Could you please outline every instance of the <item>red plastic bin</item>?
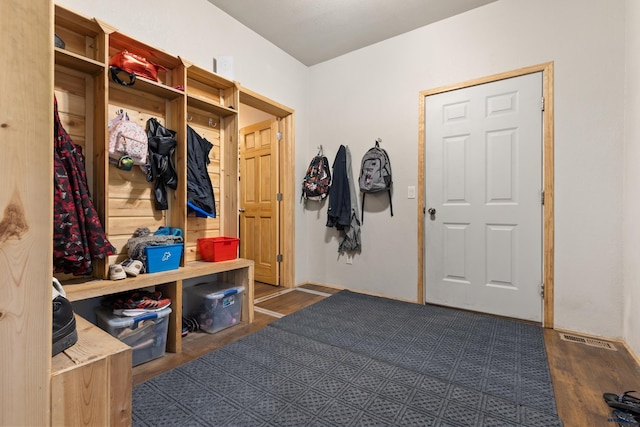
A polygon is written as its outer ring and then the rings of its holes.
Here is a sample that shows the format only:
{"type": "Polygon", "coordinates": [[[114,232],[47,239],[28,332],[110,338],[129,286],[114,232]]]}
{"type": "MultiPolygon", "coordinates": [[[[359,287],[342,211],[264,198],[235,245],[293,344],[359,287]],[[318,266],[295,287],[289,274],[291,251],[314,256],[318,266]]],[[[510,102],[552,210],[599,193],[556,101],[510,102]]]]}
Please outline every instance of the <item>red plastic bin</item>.
{"type": "Polygon", "coordinates": [[[198,250],[203,261],[216,262],[230,260],[237,258],[239,239],[231,237],[214,237],[210,238],[198,238],[198,250]]]}

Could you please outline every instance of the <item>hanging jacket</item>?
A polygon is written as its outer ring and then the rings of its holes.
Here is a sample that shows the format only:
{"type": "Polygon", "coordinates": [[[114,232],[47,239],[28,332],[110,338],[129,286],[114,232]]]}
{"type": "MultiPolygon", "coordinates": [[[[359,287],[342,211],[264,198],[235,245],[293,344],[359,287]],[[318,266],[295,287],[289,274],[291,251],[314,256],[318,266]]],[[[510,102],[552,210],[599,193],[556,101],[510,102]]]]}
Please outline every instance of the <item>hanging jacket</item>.
{"type": "Polygon", "coordinates": [[[93,204],[88,186],[86,177],[85,160],[81,147],[73,143],[70,137],[62,125],[58,113],[57,100],[54,96],[54,207],[53,260],[54,272],[69,273],[76,275],[91,274],[93,270],[92,259],[102,259],[117,252],[108,240],[93,204]]]}
{"type": "Polygon", "coordinates": [[[155,181],[154,187],[155,207],[158,210],[168,210],[167,187],[175,190],[177,187],[178,179],[173,162],[174,162],[174,154],[177,143],[175,136],[176,132],[163,126],[154,118],[150,118],[147,122],[148,129],[147,130],[149,153],[149,166],[147,174],[147,182],[155,181]]]}
{"type": "Polygon", "coordinates": [[[327,227],[334,227],[341,232],[342,239],[339,245],[338,252],[340,253],[360,251],[361,247],[360,238],[360,223],[358,217],[358,208],[356,192],[352,174],[351,159],[351,155],[348,148],[341,144],[333,164],[333,181],[329,193],[329,202],[327,227]]]}
{"type": "Polygon", "coordinates": [[[350,150],[347,145],[346,150],[346,157],[347,175],[350,198],[350,222],[349,226],[344,228],[344,237],[339,246],[338,251],[341,255],[345,252],[357,252],[361,250],[360,225],[358,202],[355,185],[353,178],[352,166],[350,150]]]}
{"type": "Polygon", "coordinates": [[[213,146],[208,140],[202,137],[189,126],[187,124],[187,202],[189,209],[196,212],[196,216],[203,217],[216,217],[216,210],[214,193],[213,188],[207,168],[209,162],[209,154],[213,146]]]}
{"type": "Polygon", "coordinates": [[[349,226],[351,222],[350,216],[351,206],[349,183],[347,175],[346,146],[341,145],[337,153],[333,163],[333,181],[329,191],[329,201],[327,227],[334,227],[341,231],[345,226],[349,226]]]}

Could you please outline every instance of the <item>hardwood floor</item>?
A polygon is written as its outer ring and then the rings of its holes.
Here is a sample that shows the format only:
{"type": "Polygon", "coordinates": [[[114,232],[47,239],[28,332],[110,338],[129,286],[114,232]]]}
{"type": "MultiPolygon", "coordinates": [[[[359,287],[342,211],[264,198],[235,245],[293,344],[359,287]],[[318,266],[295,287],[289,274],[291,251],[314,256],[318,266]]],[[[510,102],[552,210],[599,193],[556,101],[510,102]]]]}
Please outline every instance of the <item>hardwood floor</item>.
{"type": "MultiPolygon", "coordinates": [[[[609,408],[602,399],[602,392],[621,393],[628,390],[640,390],[640,367],[632,356],[621,343],[613,343],[617,351],[610,350],[562,340],[558,332],[553,330],[545,330],[544,335],[559,415],[566,427],[582,427],[613,426],[618,424],[608,421],[610,414],[609,408]]],[[[135,385],[263,328],[276,319],[312,304],[340,290],[316,285],[307,285],[294,289],[279,288],[255,282],[255,321],[250,325],[243,324],[226,329],[214,335],[203,333],[191,333],[183,340],[183,352],[179,354],[166,353],[163,357],[135,367],[133,371],[133,380],[135,385]]]]}

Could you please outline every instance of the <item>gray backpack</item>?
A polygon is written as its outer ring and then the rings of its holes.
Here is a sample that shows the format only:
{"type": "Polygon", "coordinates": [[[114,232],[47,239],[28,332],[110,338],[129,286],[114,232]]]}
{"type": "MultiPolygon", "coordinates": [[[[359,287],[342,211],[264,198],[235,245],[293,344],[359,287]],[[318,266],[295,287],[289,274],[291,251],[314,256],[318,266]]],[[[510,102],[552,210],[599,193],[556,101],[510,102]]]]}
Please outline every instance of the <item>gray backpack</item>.
{"type": "Polygon", "coordinates": [[[393,216],[392,200],[391,195],[392,178],[391,167],[389,157],[386,151],[379,147],[379,140],[376,140],[375,146],[369,149],[365,154],[362,159],[361,169],[359,179],[359,188],[362,193],[362,212],[361,223],[363,223],[365,194],[369,193],[373,193],[387,190],[388,191],[391,214],[393,216]]]}

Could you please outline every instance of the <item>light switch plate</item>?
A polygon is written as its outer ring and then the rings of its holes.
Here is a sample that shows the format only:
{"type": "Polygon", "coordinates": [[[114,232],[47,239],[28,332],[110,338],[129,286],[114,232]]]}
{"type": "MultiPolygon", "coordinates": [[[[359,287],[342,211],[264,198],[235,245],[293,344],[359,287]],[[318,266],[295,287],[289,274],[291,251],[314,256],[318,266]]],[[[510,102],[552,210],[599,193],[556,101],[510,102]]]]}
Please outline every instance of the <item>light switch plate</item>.
{"type": "Polygon", "coordinates": [[[408,191],[407,195],[408,199],[415,199],[416,195],[415,186],[408,186],[408,191]]]}

